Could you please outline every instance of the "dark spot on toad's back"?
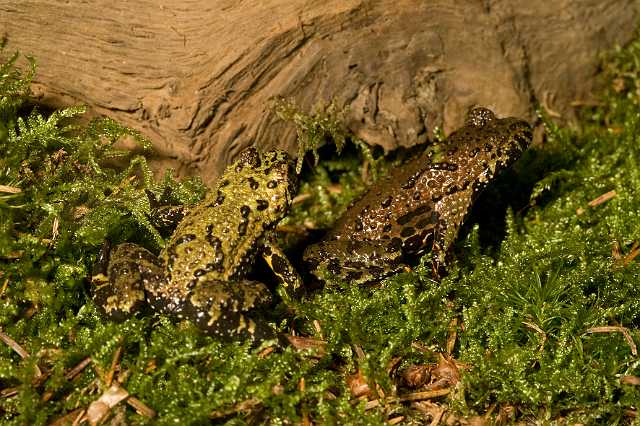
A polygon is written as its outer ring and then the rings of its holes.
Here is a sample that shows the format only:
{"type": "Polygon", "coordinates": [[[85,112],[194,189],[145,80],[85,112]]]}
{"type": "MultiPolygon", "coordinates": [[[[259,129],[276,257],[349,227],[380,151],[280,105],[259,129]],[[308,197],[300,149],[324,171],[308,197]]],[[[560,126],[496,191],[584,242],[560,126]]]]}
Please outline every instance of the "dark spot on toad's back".
{"type": "Polygon", "coordinates": [[[434,223],[434,218],[431,216],[426,216],[428,217],[423,217],[423,218],[416,222],[416,228],[421,229],[422,229],[428,226],[429,225],[434,223]]]}
{"type": "Polygon", "coordinates": [[[255,190],[259,188],[259,184],[257,180],[252,177],[250,177],[246,180],[248,180],[250,189],[255,190]]]}
{"type": "Polygon", "coordinates": [[[411,176],[413,177],[409,177],[402,185],[401,188],[407,190],[405,189],[410,189],[414,187],[417,181],[417,177],[415,176],[411,176]]]}
{"type": "Polygon", "coordinates": [[[248,223],[245,221],[241,222],[239,222],[237,230],[239,236],[243,236],[246,235],[248,223]]]}
{"type": "Polygon", "coordinates": [[[425,214],[431,210],[430,205],[424,204],[409,212],[401,216],[397,220],[398,225],[405,225],[410,222],[416,218],[425,214]]]}
{"type": "Polygon", "coordinates": [[[406,227],[404,228],[403,228],[400,235],[405,238],[415,234],[415,228],[411,227],[406,227]]]}
{"type": "Polygon", "coordinates": [[[393,237],[390,242],[387,246],[387,251],[391,252],[395,252],[400,250],[402,246],[402,239],[398,237],[393,237]]]}
{"type": "Polygon", "coordinates": [[[183,235],[176,239],[175,238],[174,245],[177,246],[186,243],[187,243],[196,239],[196,235],[194,234],[185,234],[187,235],[183,235]]]}

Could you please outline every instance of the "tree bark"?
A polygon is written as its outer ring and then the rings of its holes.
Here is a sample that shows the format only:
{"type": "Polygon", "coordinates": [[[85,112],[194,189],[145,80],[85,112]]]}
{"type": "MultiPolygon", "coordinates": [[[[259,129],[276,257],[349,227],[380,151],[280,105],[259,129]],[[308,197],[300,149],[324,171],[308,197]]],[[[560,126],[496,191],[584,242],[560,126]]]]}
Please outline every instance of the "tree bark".
{"type": "Polygon", "coordinates": [[[112,1],[0,0],[0,33],[8,39],[8,49],[34,55],[39,64],[34,90],[41,102],[56,107],[80,103],[88,106],[92,115],[107,115],[142,132],[152,140],[158,153],[157,166],[173,165],[181,174],[198,173],[209,183],[249,143],[264,148],[281,147],[295,153],[295,128],[274,116],[271,99],[277,95],[292,99],[306,111],[332,100],[348,109],[347,126],[357,136],[388,149],[425,142],[437,126],[448,132],[460,125],[467,109],[474,104],[493,108],[498,115],[515,115],[531,119],[538,104],[556,116],[569,120],[573,117],[572,101],[588,101],[595,86],[601,52],[631,40],[638,20],[638,4],[632,0],[502,0],[468,1],[380,0],[368,1],[346,0],[262,0],[258,2],[197,0],[169,1],[112,1]]]}

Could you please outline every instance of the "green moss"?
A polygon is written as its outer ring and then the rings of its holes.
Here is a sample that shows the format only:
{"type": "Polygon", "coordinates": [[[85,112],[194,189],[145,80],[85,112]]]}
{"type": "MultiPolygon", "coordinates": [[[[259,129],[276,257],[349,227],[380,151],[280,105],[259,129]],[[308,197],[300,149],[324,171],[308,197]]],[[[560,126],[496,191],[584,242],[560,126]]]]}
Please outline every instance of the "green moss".
{"type": "Polygon", "coordinates": [[[314,113],[308,114],[302,112],[292,100],[287,100],[283,98],[276,98],[273,104],[273,108],[275,112],[280,119],[294,123],[297,131],[299,149],[298,152],[298,160],[296,166],[296,172],[301,173],[304,158],[307,151],[311,151],[314,158],[314,164],[317,166],[319,158],[318,149],[322,144],[328,141],[332,141],[335,145],[339,153],[342,150],[348,136],[348,132],[344,125],[345,111],[339,109],[333,101],[326,105],[318,107],[314,113]]]}
{"type": "MultiPolygon", "coordinates": [[[[481,199],[456,247],[449,275],[440,282],[431,281],[428,264],[421,264],[372,288],[359,288],[340,283],[310,292],[293,306],[278,308],[280,329],[324,340],[323,351],[297,351],[291,346],[265,342],[260,347],[218,341],[203,335],[189,322],[174,323],[159,315],[141,315],[119,324],[102,320],[91,300],[87,277],[103,240],[135,240],[156,251],[164,241],[151,225],[148,191],[175,204],[195,204],[205,191],[199,180],[177,182],[170,173],[156,181],[142,157],[117,150],[114,144],[124,136],[146,143],[138,134],[109,120],[98,120],[83,128],[69,124],[83,109],[71,108],[45,115],[29,109],[28,90],[35,66],[16,67],[19,56],[12,56],[0,68],[0,234],[0,327],[32,356],[24,360],[6,344],[0,344],[0,388],[16,388],[15,396],[0,395],[0,417],[4,424],[46,424],[96,400],[104,390],[114,354],[122,347],[117,376],[127,391],[158,412],[155,423],[167,424],[190,418],[194,424],[301,423],[306,416],[317,423],[382,424],[391,416],[404,415],[406,424],[425,422],[420,412],[392,398],[407,391],[388,367],[399,360],[399,366],[437,362],[437,353],[445,353],[453,319],[459,322],[453,357],[467,365],[456,388],[445,401],[453,413],[469,416],[499,411],[494,407],[515,407],[515,419],[613,424],[630,422],[640,396],[639,386],[621,383],[622,376],[639,376],[637,356],[623,331],[637,344],[640,306],[640,257],[632,258],[640,241],[640,172],[638,166],[640,40],[609,57],[605,66],[608,89],[599,106],[584,109],[579,129],[558,128],[545,118],[546,142],[531,149],[505,179],[488,190],[486,197],[505,214],[488,215],[481,199]],[[388,398],[370,410],[351,396],[348,379],[359,371],[373,390],[377,383],[388,398]],[[64,374],[88,356],[94,362],[69,381],[64,374]],[[614,197],[591,207],[588,202],[613,189],[614,197]],[[122,169],[113,165],[114,157],[127,164],[122,169]],[[45,374],[36,381],[37,367],[45,374]]],[[[319,143],[333,138],[345,151],[302,172],[304,200],[297,203],[286,225],[306,230],[328,228],[350,200],[395,161],[353,146],[336,110],[304,115],[289,105],[281,115],[297,123],[307,148],[326,155],[319,143]]],[[[125,412],[131,424],[146,424],[150,420],[128,408],[125,412]]]]}

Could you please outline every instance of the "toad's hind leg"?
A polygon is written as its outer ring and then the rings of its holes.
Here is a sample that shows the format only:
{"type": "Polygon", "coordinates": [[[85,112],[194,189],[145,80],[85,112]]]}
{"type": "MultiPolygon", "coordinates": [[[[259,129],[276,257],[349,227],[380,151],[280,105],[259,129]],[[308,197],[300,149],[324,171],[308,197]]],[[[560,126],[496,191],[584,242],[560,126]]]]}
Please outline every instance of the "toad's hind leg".
{"type": "Polygon", "coordinates": [[[271,296],[269,291],[263,283],[249,280],[231,281],[210,280],[199,282],[191,291],[184,306],[183,316],[193,322],[208,334],[218,337],[234,339],[262,340],[275,337],[274,330],[253,313],[265,307],[271,302],[271,296]]]}
{"type": "Polygon", "coordinates": [[[140,246],[130,243],[123,243],[110,250],[109,244],[105,243],[95,267],[92,282],[94,286],[94,301],[106,315],[113,320],[120,321],[125,319],[142,308],[146,304],[145,289],[145,283],[161,281],[165,278],[157,256],[140,246]]]}
{"type": "Polygon", "coordinates": [[[404,265],[400,245],[390,246],[388,241],[330,240],[320,242],[307,248],[303,258],[308,270],[319,279],[325,281],[329,278],[337,278],[347,283],[359,285],[376,282],[392,274],[401,271],[404,265]]]}

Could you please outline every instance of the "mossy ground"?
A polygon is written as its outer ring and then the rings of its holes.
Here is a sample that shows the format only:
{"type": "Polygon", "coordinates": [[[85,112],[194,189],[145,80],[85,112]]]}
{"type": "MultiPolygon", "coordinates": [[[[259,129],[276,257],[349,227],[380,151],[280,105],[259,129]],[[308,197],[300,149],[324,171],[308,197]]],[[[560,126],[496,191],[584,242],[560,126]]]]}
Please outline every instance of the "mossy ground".
{"type": "MultiPolygon", "coordinates": [[[[142,315],[118,324],[101,319],[92,301],[87,280],[103,239],[136,241],[155,251],[164,243],[147,218],[151,208],[145,189],[159,196],[169,187],[173,203],[193,204],[205,191],[197,179],[178,183],[170,174],[155,180],[143,159],[115,149],[114,142],[126,136],[147,144],[139,135],[108,120],[95,121],[85,127],[69,126],[70,119],[83,112],[77,108],[42,115],[27,103],[32,67],[16,67],[17,55],[0,67],[0,326],[0,417],[3,424],[47,424],[60,419],[72,422],[116,380],[127,392],[157,412],[153,419],[122,403],[109,412],[134,424],[261,423],[422,424],[434,417],[499,421],[529,421],[596,424],[636,424],[640,397],[640,362],[636,347],[640,337],[640,177],[640,44],[638,40],[605,60],[606,88],[599,105],[583,109],[578,128],[558,128],[545,119],[545,143],[531,148],[513,170],[483,194],[455,248],[449,275],[440,282],[431,281],[428,261],[373,288],[358,288],[338,283],[311,291],[287,311],[281,306],[273,320],[283,331],[309,337],[293,345],[224,343],[203,335],[188,322],[175,323],[160,315],[142,315]],[[429,370],[449,394],[428,399],[428,386],[406,372],[429,370]],[[127,160],[129,168],[110,167],[113,157],[127,160]],[[92,361],[78,372],[72,370],[88,357],[92,361]]],[[[384,163],[367,154],[364,162],[355,148],[338,159],[326,160],[306,172],[299,202],[283,227],[288,244],[301,244],[299,238],[289,238],[302,229],[327,226],[384,163]]],[[[327,133],[340,136],[340,127],[324,116],[306,122],[303,114],[297,118],[319,137],[327,133]]]]}

